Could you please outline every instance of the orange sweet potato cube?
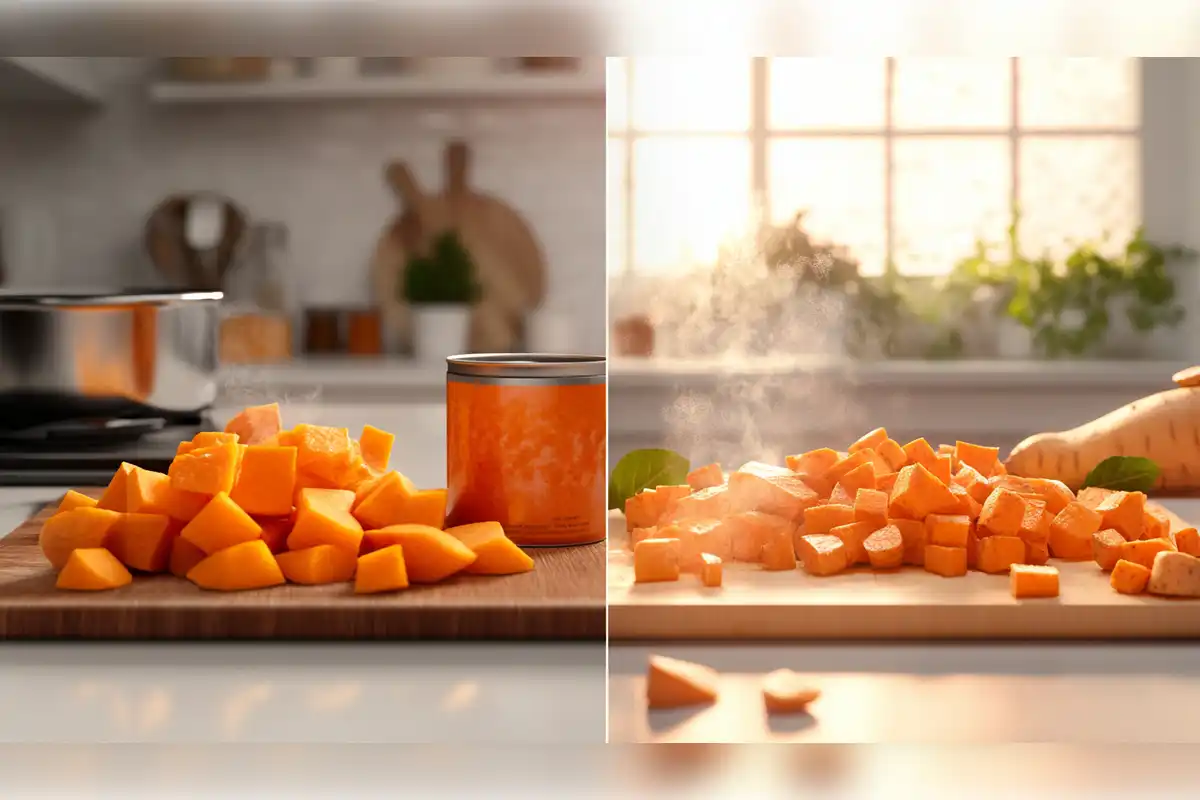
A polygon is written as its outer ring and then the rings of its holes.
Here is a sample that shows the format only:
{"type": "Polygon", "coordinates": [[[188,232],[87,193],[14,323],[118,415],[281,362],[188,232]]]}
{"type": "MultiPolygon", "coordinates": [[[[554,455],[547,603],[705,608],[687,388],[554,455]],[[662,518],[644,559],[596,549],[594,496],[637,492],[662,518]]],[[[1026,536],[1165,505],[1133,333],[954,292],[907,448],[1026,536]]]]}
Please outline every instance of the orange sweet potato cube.
{"type": "Polygon", "coordinates": [[[1145,591],[1151,576],[1151,569],[1139,564],[1122,559],[1117,561],[1112,570],[1110,577],[1110,586],[1120,594],[1140,594],[1145,591]]]}
{"type": "Polygon", "coordinates": [[[292,431],[292,442],[297,448],[297,467],[300,471],[337,484],[351,462],[353,451],[348,429],[302,424],[296,426],[292,431]]]}
{"type": "Polygon", "coordinates": [[[1017,535],[1028,543],[1044,543],[1048,542],[1053,516],[1048,512],[1046,501],[1039,499],[1027,499],[1025,513],[1017,535]]]}
{"type": "Polygon", "coordinates": [[[829,497],[825,502],[832,505],[841,505],[853,507],[856,498],[855,494],[850,493],[844,486],[839,483],[833,488],[829,497]]]}
{"type": "Polygon", "coordinates": [[[967,557],[967,552],[965,548],[938,546],[940,545],[926,545],[924,556],[924,570],[945,577],[956,577],[965,576],[968,570],[967,557]]]}
{"type": "Polygon", "coordinates": [[[850,453],[833,464],[822,477],[833,484],[838,483],[844,475],[861,465],[873,463],[873,451],[860,450],[854,453],[850,453]]]}
{"type": "Polygon", "coordinates": [[[1080,490],[1075,499],[1088,508],[1095,509],[1106,499],[1110,496],[1116,493],[1115,490],[1098,487],[1087,487],[1080,490]]]}
{"type": "Polygon", "coordinates": [[[389,465],[391,452],[394,445],[395,435],[370,425],[364,425],[359,443],[362,460],[373,469],[380,472],[387,470],[389,465]]]}
{"type": "Polygon", "coordinates": [[[292,508],[295,489],[297,448],[292,447],[252,445],[246,447],[243,453],[239,475],[230,494],[231,499],[250,515],[280,516],[289,514],[292,508]]]}
{"type": "Polygon", "coordinates": [[[889,439],[888,434],[885,428],[879,427],[865,434],[849,446],[848,451],[850,453],[868,449],[876,450],[880,444],[889,439]]]}
{"type": "Polygon", "coordinates": [[[1111,571],[1117,562],[1122,556],[1122,549],[1126,541],[1120,533],[1113,529],[1107,529],[1096,532],[1092,537],[1092,545],[1093,557],[1102,570],[1111,571]]]}
{"type": "Polygon", "coordinates": [[[964,488],[973,499],[981,505],[988,499],[994,487],[988,481],[986,477],[969,465],[964,464],[956,473],[952,479],[954,483],[964,488]]]}
{"type": "Polygon", "coordinates": [[[846,549],[841,539],[831,535],[806,535],[801,537],[798,547],[801,565],[808,574],[816,576],[828,576],[844,571],[848,565],[846,549]]]}
{"type": "Polygon", "coordinates": [[[195,545],[180,536],[175,536],[172,541],[168,564],[169,572],[178,578],[186,578],[188,572],[197,564],[206,559],[206,554],[195,545]]]}
{"type": "Polygon", "coordinates": [[[921,566],[924,560],[924,549],[927,543],[926,524],[922,521],[903,519],[889,519],[889,525],[896,528],[901,534],[904,545],[903,562],[908,565],[921,566]]]}
{"type": "Polygon", "coordinates": [[[805,510],[803,522],[806,533],[811,534],[820,534],[827,533],[835,527],[852,523],[856,520],[855,508],[849,505],[833,504],[824,504],[811,507],[805,510]]]}
{"type": "Polygon", "coordinates": [[[876,476],[876,489],[884,492],[890,496],[899,473],[897,472],[891,472],[876,476]]]}
{"type": "Polygon", "coordinates": [[[1200,557],[1200,535],[1195,527],[1189,527],[1175,532],[1174,537],[1176,547],[1179,551],[1193,556],[1200,557]]]}
{"type": "Polygon", "coordinates": [[[1149,569],[1153,568],[1154,560],[1158,553],[1175,550],[1170,541],[1165,539],[1127,541],[1121,546],[1120,559],[1139,564],[1149,569]]]}
{"type": "Polygon", "coordinates": [[[1051,598],[1059,596],[1059,573],[1056,567],[1021,564],[1015,564],[1011,567],[1010,576],[1010,592],[1015,599],[1038,598],[1051,598]]]}
{"type": "Polygon", "coordinates": [[[890,569],[899,567],[903,564],[904,544],[901,532],[895,526],[886,526],[871,533],[864,542],[864,546],[870,565],[877,569],[890,569]]]}
{"type": "Polygon", "coordinates": [[[1023,563],[1026,555],[1026,543],[1018,537],[994,535],[980,539],[978,544],[977,569],[985,573],[996,574],[1009,572],[1011,565],[1023,563]]]}
{"type": "Polygon", "coordinates": [[[930,514],[925,518],[926,534],[926,543],[934,545],[965,548],[971,527],[971,521],[969,517],[961,515],[930,514]]]}
{"type": "Polygon", "coordinates": [[[750,462],[730,475],[728,486],[729,500],[732,507],[742,511],[756,510],[797,521],[802,521],[805,509],[818,504],[819,498],[816,492],[806,485],[800,476],[785,468],[750,462]]]}
{"type": "Polygon", "coordinates": [[[764,539],[761,554],[761,565],[764,570],[775,571],[791,570],[796,568],[796,561],[795,546],[790,529],[780,529],[776,528],[764,532],[764,539]]]}
{"type": "MultiPolygon", "coordinates": [[[[430,526],[418,524],[401,524],[365,533],[363,545],[367,553],[395,545],[402,546],[408,579],[414,583],[436,583],[469,568],[480,558],[465,542],[454,535],[430,526]]],[[[645,545],[645,540],[636,547],[645,545]]]]}
{"type": "Polygon", "coordinates": [[[183,527],[180,536],[195,545],[207,555],[211,555],[221,550],[243,542],[260,539],[261,529],[257,522],[231,500],[227,494],[221,493],[213,497],[197,515],[183,527]]]}
{"type": "Polygon", "coordinates": [[[930,470],[934,468],[935,462],[937,455],[934,450],[924,438],[918,438],[906,444],[902,448],[907,456],[907,465],[919,464],[930,470]]]}
{"type": "Polygon", "coordinates": [[[952,457],[949,455],[937,455],[934,460],[933,464],[930,468],[931,473],[941,482],[946,486],[950,485],[953,473],[952,464],[952,457]]]}
{"type": "Polygon", "coordinates": [[[1171,538],[1171,521],[1164,509],[1147,504],[1143,519],[1141,538],[1145,539],[1162,538],[1171,538]]]}
{"type": "Polygon", "coordinates": [[[687,476],[686,481],[693,492],[721,485],[725,482],[725,476],[719,463],[711,463],[692,470],[687,476]]]}
{"type": "Polygon", "coordinates": [[[179,532],[178,524],[165,515],[125,512],[114,524],[109,535],[106,546],[119,561],[129,568],[151,573],[166,571],[173,542],[179,532]]]}
{"type": "Polygon", "coordinates": [[[995,488],[982,506],[978,520],[978,534],[982,539],[990,535],[1019,536],[1026,512],[1026,499],[1012,491],[1002,488],[995,488]]]}
{"type": "Polygon", "coordinates": [[[635,547],[637,543],[645,539],[654,538],[671,538],[669,537],[659,537],[659,530],[665,530],[666,525],[662,528],[656,526],[647,528],[635,528],[629,532],[629,549],[631,550],[635,547]]]}
{"type": "Polygon", "coordinates": [[[1049,559],[1049,548],[1048,543],[1036,543],[1026,542],[1026,552],[1025,563],[1031,565],[1045,565],[1049,559]]]}
{"type": "Polygon", "coordinates": [[[703,562],[700,574],[702,584],[707,587],[719,587],[722,583],[722,559],[714,555],[707,553],[702,553],[703,562]]]}
{"type": "Polygon", "coordinates": [[[96,498],[91,497],[74,490],[68,490],[63,497],[56,509],[55,514],[60,513],[80,508],[92,508],[97,507],[98,502],[96,498]]]}
{"type": "Polygon", "coordinates": [[[55,587],[62,590],[89,591],[99,591],[120,588],[132,583],[132,576],[125,567],[105,548],[78,548],[70,553],[67,562],[57,577],[55,587]]]}
{"type": "Polygon", "coordinates": [[[234,486],[239,470],[243,446],[233,442],[197,448],[186,454],[176,456],[169,468],[170,483],[173,488],[183,491],[212,496],[222,493],[228,494],[234,486]]]}
{"type": "Polygon", "coordinates": [[[288,549],[297,550],[322,544],[328,544],[343,548],[354,554],[359,554],[364,534],[363,527],[350,511],[354,496],[352,492],[335,490],[304,489],[295,513],[295,523],[288,537],[288,549]]]}
{"type": "Polygon", "coordinates": [[[235,444],[244,444],[236,433],[229,432],[203,431],[198,433],[193,437],[192,442],[198,448],[212,447],[216,445],[235,444]]]}
{"type": "Polygon", "coordinates": [[[731,530],[718,520],[694,522],[687,526],[688,533],[681,538],[680,568],[682,572],[698,573],[703,563],[702,554],[707,553],[723,558],[731,558],[731,530]]]}
{"type": "MultiPolygon", "coordinates": [[[[887,524],[887,514],[889,502],[889,497],[887,493],[878,489],[860,488],[857,493],[853,510],[854,521],[874,524],[878,530],[887,524]]],[[[823,531],[810,530],[814,533],[819,533],[823,531]]],[[[805,524],[808,529],[806,512],[805,524]]]]}
{"type": "Polygon", "coordinates": [[[814,478],[822,478],[838,462],[840,457],[837,452],[829,448],[821,448],[797,455],[790,455],[785,458],[786,466],[796,473],[814,478]]]}
{"type": "Polygon", "coordinates": [[[874,466],[870,463],[864,463],[842,476],[838,483],[850,497],[856,497],[859,489],[876,489],[876,478],[874,466]]]}
{"type": "Polygon", "coordinates": [[[350,581],[353,577],[357,566],[357,555],[331,545],[319,545],[313,547],[276,554],[276,559],[286,579],[290,582],[305,585],[317,585],[350,581]]]}
{"type": "Polygon", "coordinates": [[[724,527],[729,531],[731,544],[731,559],[744,562],[757,563],[761,561],[763,548],[769,538],[781,531],[789,538],[796,527],[795,522],[776,516],[753,511],[738,513],[724,519],[724,527]]]}
{"type": "Polygon", "coordinates": [[[44,522],[39,534],[39,545],[45,557],[57,571],[63,568],[73,550],[102,548],[106,546],[111,531],[122,513],[97,507],[82,507],[55,514],[44,522]]]}
{"type": "Polygon", "coordinates": [[[135,469],[134,465],[122,462],[96,504],[98,508],[113,511],[122,512],[126,511],[127,497],[127,482],[129,474],[135,469]]]}
{"type": "Polygon", "coordinates": [[[132,513],[143,514],[166,514],[171,492],[170,480],[168,475],[134,466],[128,471],[126,477],[126,495],[125,510],[132,513]]]}
{"type": "Polygon", "coordinates": [[[966,464],[985,477],[991,477],[999,460],[999,448],[980,446],[961,441],[957,441],[954,447],[954,453],[960,464],[966,464]]]}
{"type": "Polygon", "coordinates": [[[285,583],[285,579],[275,557],[261,540],[253,539],[224,548],[209,555],[187,573],[187,579],[203,589],[222,591],[236,591],[271,587],[285,583]]]}
{"type": "Polygon", "coordinates": [[[669,581],[678,580],[681,572],[681,542],[677,539],[649,539],[639,542],[634,548],[634,582],[639,583],[669,581]]]}
{"type": "MultiPolygon", "coordinates": [[[[898,507],[914,519],[923,519],[931,513],[944,513],[958,509],[958,500],[946,485],[937,479],[926,467],[918,462],[904,467],[898,475],[891,494],[891,504],[898,507]]],[[[897,515],[889,511],[892,516],[897,515]]]]}
{"type": "Polygon", "coordinates": [[[889,438],[878,444],[874,449],[879,456],[889,467],[889,472],[897,472],[908,462],[908,457],[901,445],[895,441],[889,438]]]}
{"type": "Polygon", "coordinates": [[[355,570],[354,593],[359,594],[373,594],[401,590],[409,587],[409,581],[403,548],[399,545],[392,545],[359,556],[355,570]]]}
{"type": "Polygon", "coordinates": [[[1103,517],[1099,512],[1089,508],[1080,502],[1074,501],[1066,506],[1054,519],[1051,524],[1049,539],[1049,550],[1054,557],[1069,560],[1084,560],[1092,558],[1092,535],[1100,530],[1103,517]]]}
{"type": "Polygon", "coordinates": [[[977,520],[982,510],[982,505],[971,496],[967,489],[955,483],[951,483],[948,488],[958,501],[957,514],[968,516],[972,521],[977,520]]]}
{"type": "MultiPolygon", "coordinates": [[[[721,485],[698,491],[678,499],[666,518],[666,521],[674,521],[703,518],[720,518],[726,516],[730,510],[730,493],[728,484],[721,485]]],[[[655,520],[650,524],[656,524],[659,520],[655,520]]]]}
{"type": "Polygon", "coordinates": [[[968,533],[966,548],[968,569],[976,569],[978,565],[978,559],[980,548],[980,540],[977,534],[976,526],[972,525],[968,533]]]}
{"type": "Polygon", "coordinates": [[[1142,538],[1146,501],[1146,494],[1139,492],[1116,492],[1103,499],[1094,509],[1102,514],[1101,527],[1118,530],[1129,542],[1142,538]]]}
{"type": "Polygon", "coordinates": [[[238,437],[233,441],[246,445],[254,445],[261,444],[278,435],[282,427],[279,403],[268,404],[246,407],[227,422],[224,432],[238,437]]]}
{"type": "Polygon", "coordinates": [[[839,526],[833,529],[828,533],[842,540],[846,553],[847,566],[870,563],[865,546],[865,540],[880,527],[871,522],[856,522],[848,525],[839,526]]]}
{"type": "MultiPolygon", "coordinates": [[[[400,472],[390,471],[372,484],[372,488],[366,496],[352,504],[352,513],[366,529],[377,529],[404,522],[401,518],[406,501],[418,491],[400,472]]],[[[654,527],[658,521],[656,511],[648,504],[642,493],[631,498],[627,504],[627,519],[638,527],[654,527]],[[642,526],[641,522],[652,522],[642,526]]]]}

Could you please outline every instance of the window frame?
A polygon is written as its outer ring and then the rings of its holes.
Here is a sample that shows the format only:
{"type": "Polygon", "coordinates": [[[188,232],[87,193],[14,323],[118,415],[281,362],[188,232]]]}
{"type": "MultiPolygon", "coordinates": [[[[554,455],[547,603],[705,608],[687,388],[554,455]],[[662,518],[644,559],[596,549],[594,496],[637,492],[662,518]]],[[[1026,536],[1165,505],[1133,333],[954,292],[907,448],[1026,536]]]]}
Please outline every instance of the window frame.
{"type": "MultiPolygon", "coordinates": [[[[882,140],[884,151],[884,272],[895,271],[895,147],[898,140],[929,138],[977,139],[1005,137],[1008,143],[1009,169],[1009,206],[1016,209],[1020,194],[1020,151],[1023,138],[1129,137],[1136,141],[1140,150],[1141,216],[1149,234],[1157,227],[1156,220],[1167,215],[1167,201],[1148,184],[1147,154],[1152,144],[1147,139],[1161,139],[1167,131],[1167,119],[1153,120],[1147,117],[1147,108],[1155,105],[1148,91],[1174,81],[1177,65],[1151,70],[1147,62],[1183,62],[1187,59],[1138,59],[1141,108],[1138,124],[1131,126],[1101,126],[1023,127],[1020,117],[1021,57],[1009,57],[1010,103],[1008,126],[896,128],[894,116],[896,57],[884,58],[884,116],[882,126],[790,129],[770,127],[770,57],[751,57],[750,125],[747,131],[705,131],[639,130],[633,123],[637,57],[624,57],[624,126],[607,129],[606,142],[621,141],[623,208],[623,250],[616,277],[652,276],[655,272],[636,269],[634,256],[636,249],[634,144],[641,140],[660,138],[714,138],[747,140],[750,147],[750,198],[766,220],[771,220],[769,181],[769,149],[772,141],[784,139],[839,139],[866,137],[882,140]]],[[[897,273],[903,277],[928,279],[931,275],[897,273]]]]}

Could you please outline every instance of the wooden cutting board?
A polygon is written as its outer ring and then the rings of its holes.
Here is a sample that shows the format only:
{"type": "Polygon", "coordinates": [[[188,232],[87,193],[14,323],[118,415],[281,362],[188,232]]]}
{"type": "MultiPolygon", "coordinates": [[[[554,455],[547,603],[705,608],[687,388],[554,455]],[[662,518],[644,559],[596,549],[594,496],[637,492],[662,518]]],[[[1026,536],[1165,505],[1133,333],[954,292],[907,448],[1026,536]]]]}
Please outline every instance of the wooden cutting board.
{"type": "MultiPolygon", "coordinates": [[[[417,586],[391,595],[355,596],[349,583],[314,587],[292,585],[235,593],[207,592],[171,575],[138,577],[131,586],[109,592],[79,593],[55,590],[55,575],[42,555],[36,539],[42,522],[53,512],[55,502],[0,540],[0,639],[313,639],[380,640],[428,639],[447,640],[603,640],[605,636],[605,599],[603,543],[583,547],[530,549],[537,566],[533,572],[505,577],[464,576],[431,586],[417,586]]],[[[85,492],[98,497],[101,490],[88,488],[85,492]]]]}
{"type": "MultiPolygon", "coordinates": [[[[768,572],[753,564],[725,564],[722,588],[703,588],[695,576],[685,575],[677,582],[634,584],[624,517],[618,512],[610,512],[608,574],[609,634],[610,640],[757,639],[1101,639],[1200,638],[1200,600],[1158,598],[1150,595],[1126,596],[1114,592],[1095,562],[1050,562],[1060,570],[1060,598],[1016,601],[1010,596],[1008,576],[971,572],[963,578],[943,578],[912,566],[884,574],[862,568],[831,577],[813,577],[802,571],[768,572]]],[[[1189,525],[1171,512],[1173,531],[1189,525]]]]}

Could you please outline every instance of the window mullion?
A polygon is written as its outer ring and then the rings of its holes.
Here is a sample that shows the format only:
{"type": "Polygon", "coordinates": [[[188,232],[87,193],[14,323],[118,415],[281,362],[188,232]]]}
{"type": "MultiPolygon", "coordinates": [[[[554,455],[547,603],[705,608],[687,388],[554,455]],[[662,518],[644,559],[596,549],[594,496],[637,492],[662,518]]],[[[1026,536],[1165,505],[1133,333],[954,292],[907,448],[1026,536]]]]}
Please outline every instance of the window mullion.
{"type": "Polygon", "coordinates": [[[884,215],[885,231],[884,250],[885,262],[883,266],[885,276],[896,272],[894,253],[895,241],[894,204],[895,183],[894,178],[894,108],[895,58],[887,58],[885,62],[884,154],[885,173],[884,178],[884,215]]]}
{"type": "Polygon", "coordinates": [[[634,271],[635,237],[634,215],[634,149],[635,137],[633,133],[636,126],[633,118],[634,102],[633,96],[634,84],[635,58],[631,56],[626,59],[625,82],[625,115],[626,127],[623,152],[623,182],[625,195],[624,214],[624,259],[623,272],[627,274],[634,271]]]}
{"type": "Polygon", "coordinates": [[[763,221],[768,223],[772,220],[769,196],[767,155],[768,137],[769,67],[767,57],[757,57],[752,60],[751,81],[751,123],[750,127],[751,167],[750,183],[751,197],[761,212],[763,221]]]}
{"type": "Polygon", "coordinates": [[[1009,247],[1015,251],[1010,253],[1010,257],[1015,258],[1017,254],[1016,250],[1019,246],[1018,206],[1020,194],[1019,184],[1020,132],[1019,95],[1020,87],[1018,58],[1011,58],[1011,102],[1009,140],[1010,162],[1010,223],[1014,228],[1014,235],[1009,247]]]}

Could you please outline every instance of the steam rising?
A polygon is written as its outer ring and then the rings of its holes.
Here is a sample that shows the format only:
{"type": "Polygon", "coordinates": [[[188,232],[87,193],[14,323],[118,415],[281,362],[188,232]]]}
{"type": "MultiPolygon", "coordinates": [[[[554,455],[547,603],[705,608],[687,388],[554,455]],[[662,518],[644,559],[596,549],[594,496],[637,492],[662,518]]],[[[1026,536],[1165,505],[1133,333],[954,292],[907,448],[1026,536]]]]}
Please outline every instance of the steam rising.
{"type": "Polygon", "coordinates": [[[223,421],[246,406],[278,402],[284,427],[291,427],[300,422],[320,425],[326,422],[320,418],[326,413],[326,407],[320,403],[321,387],[317,385],[299,389],[294,386],[275,384],[262,380],[261,374],[256,376],[253,367],[242,367],[235,369],[222,370],[223,381],[218,393],[220,406],[215,409],[216,416],[223,421]]]}

